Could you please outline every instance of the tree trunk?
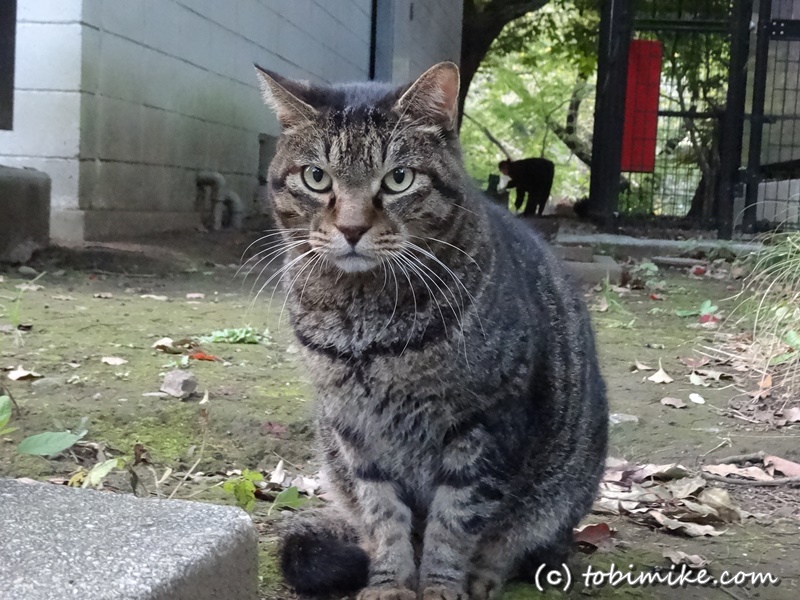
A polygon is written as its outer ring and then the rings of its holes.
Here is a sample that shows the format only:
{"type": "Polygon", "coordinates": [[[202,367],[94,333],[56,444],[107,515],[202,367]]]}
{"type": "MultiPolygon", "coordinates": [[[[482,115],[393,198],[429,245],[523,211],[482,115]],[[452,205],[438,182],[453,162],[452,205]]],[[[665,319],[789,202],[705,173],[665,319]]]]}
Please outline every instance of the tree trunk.
{"type": "Polygon", "coordinates": [[[460,57],[461,83],[459,94],[459,126],[469,88],[475,75],[493,42],[500,34],[505,25],[512,21],[538,9],[547,4],[548,0],[491,0],[487,3],[480,0],[464,0],[461,53],[460,57]]]}

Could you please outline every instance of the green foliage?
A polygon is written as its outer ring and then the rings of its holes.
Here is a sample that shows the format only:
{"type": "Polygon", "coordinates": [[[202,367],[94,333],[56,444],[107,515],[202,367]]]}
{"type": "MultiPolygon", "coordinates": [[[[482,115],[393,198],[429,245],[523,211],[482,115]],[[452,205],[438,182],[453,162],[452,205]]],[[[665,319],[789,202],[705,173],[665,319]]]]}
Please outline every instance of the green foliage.
{"type": "MultiPolygon", "coordinates": [[[[464,111],[491,131],[505,146],[514,159],[538,156],[549,158],[556,164],[553,197],[579,198],[588,194],[588,167],[580,161],[553,131],[553,124],[563,126],[566,121],[570,98],[580,99],[582,120],[578,124],[578,136],[587,147],[592,127],[593,99],[593,73],[596,67],[595,53],[587,48],[596,43],[577,33],[578,29],[596,20],[597,12],[581,12],[571,2],[557,1],[508,25],[493,45],[472,82],[464,111]],[[575,50],[578,41],[587,46],[581,53],[575,50]],[[589,64],[582,59],[589,57],[589,64]]],[[[489,174],[497,173],[497,163],[505,158],[503,152],[489,140],[475,123],[465,119],[462,125],[461,136],[467,170],[480,187],[485,188],[489,174]]]]}
{"type": "Polygon", "coordinates": [[[245,469],[240,476],[229,478],[223,485],[223,490],[233,495],[236,502],[239,507],[249,512],[253,510],[256,500],[255,494],[257,482],[263,481],[263,474],[245,469]]]}
{"type": "Polygon", "coordinates": [[[75,433],[65,431],[63,432],[46,432],[30,436],[26,438],[18,445],[17,449],[18,453],[42,456],[51,456],[56,455],[68,449],[81,439],[86,435],[86,431],[75,433]]]}
{"type": "Polygon", "coordinates": [[[11,418],[12,410],[12,405],[10,397],[6,395],[2,395],[0,398],[0,435],[8,434],[16,430],[16,427],[7,427],[8,424],[11,418]]]}
{"type": "Polygon", "coordinates": [[[101,487],[105,478],[115,469],[124,467],[124,461],[121,459],[111,459],[95,464],[88,472],[83,480],[81,487],[86,488],[90,487],[97,488],[101,487]]]}
{"type": "MultiPolygon", "coordinates": [[[[575,199],[588,195],[588,161],[591,156],[600,0],[551,0],[542,8],[508,24],[491,47],[470,87],[464,111],[490,130],[506,146],[513,159],[543,155],[556,163],[553,197],[575,199]]],[[[719,167],[718,151],[719,135],[716,118],[688,119],[661,117],[657,149],[657,167],[655,173],[628,178],[629,187],[620,199],[620,206],[629,213],[685,214],[703,176],[712,182],[719,167]]],[[[664,48],[661,87],[661,108],[677,111],[715,112],[724,108],[729,58],[727,34],[659,33],[664,48]]],[[[636,18],[663,20],[703,20],[724,21],[729,17],[730,1],[714,0],[693,5],[677,0],[644,0],[636,3],[636,18]]],[[[489,141],[475,124],[465,119],[461,131],[467,169],[481,187],[485,187],[489,173],[497,173],[497,162],[505,156],[489,141]]],[[[652,39],[654,32],[638,32],[637,39],[652,39]]],[[[697,196],[707,199],[708,193],[697,196]]]]}
{"type": "Polygon", "coordinates": [[[681,317],[704,316],[709,316],[715,314],[719,308],[709,300],[705,300],[698,309],[679,309],[675,310],[675,315],[681,317]]]}
{"type": "Polygon", "coordinates": [[[221,330],[217,330],[206,336],[200,336],[199,341],[203,343],[251,344],[269,343],[271,337],[269,331],[265,330],[261,333],[251,326],[246,326],[239,328],[230,328],[221,330]]]}
{"type": "Polygon", "coordinates": [[[268,514],[271,514],[273,510],[280,510],[289,509],[294,510],[299,508],[309,500],[301,496],[297,487],[292,486],[282,491],[278,494],[268,512],[268,514]]]}

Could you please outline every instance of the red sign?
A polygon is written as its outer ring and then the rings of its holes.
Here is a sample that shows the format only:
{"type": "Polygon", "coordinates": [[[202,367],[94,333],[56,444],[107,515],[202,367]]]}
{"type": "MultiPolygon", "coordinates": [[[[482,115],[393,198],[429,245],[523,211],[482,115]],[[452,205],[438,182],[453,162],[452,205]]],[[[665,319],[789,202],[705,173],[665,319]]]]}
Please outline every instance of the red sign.
{"type": "Polygon", "coordinates": [[[621,170],[625,172],[650,172],[654,170],[655,162],[662,53],[662,46],[660,41],[633,40],[630,44],[626,93],[621,164],[621,170]]]}

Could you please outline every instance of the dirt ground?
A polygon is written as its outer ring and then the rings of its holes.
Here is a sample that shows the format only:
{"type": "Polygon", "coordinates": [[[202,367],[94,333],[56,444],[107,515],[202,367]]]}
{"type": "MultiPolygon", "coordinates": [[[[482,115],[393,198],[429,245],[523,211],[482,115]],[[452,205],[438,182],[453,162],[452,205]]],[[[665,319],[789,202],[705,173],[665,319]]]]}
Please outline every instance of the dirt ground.
{"type": "MultiPolygon", "coordinates": [[[[0,266],[0,368],[24,367],[41,375],[39,379],[12,381],[0,375],[22,410],[9,424],[20,428],[0,440],[0,476],[27,477],[63,482],[81,465],[90,467],[101,455],[131,457],[146,450],[146,461],[133,468],[140,480],[138,493],[234,503],[220,486],[233,469],[259,469],[268,474],[282,457],[294,471],[314,476],[309,419],[311,393],[299,366],[280,292],[270,283],[256,295],[279,261],[246,277],[238,272],[243,252],[256,235],[244,233],[171,236],[77,249],[53,249],[38,256],[29,265],[42,274],[26,292],[16,288],[34,276],[0,266]],[[260,332],[269,329],[269,343],[252,344],[203,343],[202,349],[220,361],[189,360],[188,368],[197,376],[199,394],[185,401],[148,395],[159,390],[163,374],[179,366],[181,356],[165,354],[151,347],[158,338],[195,338],[219,329],[249,326],[260,332]],[[16,444],[28,434],[78,428],[84,418],[87,444],[52,460],[15,453],[16,444]],[[107,364],[102,357],[126,359],[122,365],[107,364]],[[209,401],[199,403],[206,389],[209,401]],[[167,468],[173,472],[158,483],[167,468]]],[[[687,380],[690,370],[680,361],[711,340],[712,331],[688,328],[692,320],[676,316],[673,310],[695,308],[708,299],[729,311],[732,280],[693,279],[678,271],[658,274],[667,283],[658,301],[642,290],[613,297],[620,304],[593,314],[612,413],[637,417],[611,426],[610,455],[637,464],[675,462],[694,470],[723,456],[761,451],[800,463],[800,426],[777,429],[724,415],[727,402],[739,392],[724,379],[700,390],[707,403],[676,410],[659,402],[665,396],[685,398],[699,390],[687,380]],[[661,385],[645,379],[651,372],[631,372],[635,360],[664,369],[675,381],[661,385]]],[[[795,488],[723,484],[739,507],[753,514],[716,537],[685,537],[638,524],[626,516],[592,514],[586,523],[606,522],[615,532],[614,542],[592,554],[577,554],[571,575],[578,580],[572,591],[540,593],[528,584],[511,584],[505,596],[510,599],[537,597],[797,599],[800,595],[800,492],[795,488]],[[581,576],[588,567],[645,570],[670,564],[661,553],[670,548],[706,557],[712,575],[738,571],[769,573],[783,580],[778,587],[610,587],[583,590],[581,576]]],[[[271,502],[258,501],[252,515],[262,535],[261,590],[263,598],[291,598],[275,573],[271,524],[283,511],[271,511],[271,502]]],[[[105,489],[131,493],[130,472],[116,471],[107,477],[105,489]]],[[[588,291],[587,301],[594,304],[600,295],[588,291]]]]}

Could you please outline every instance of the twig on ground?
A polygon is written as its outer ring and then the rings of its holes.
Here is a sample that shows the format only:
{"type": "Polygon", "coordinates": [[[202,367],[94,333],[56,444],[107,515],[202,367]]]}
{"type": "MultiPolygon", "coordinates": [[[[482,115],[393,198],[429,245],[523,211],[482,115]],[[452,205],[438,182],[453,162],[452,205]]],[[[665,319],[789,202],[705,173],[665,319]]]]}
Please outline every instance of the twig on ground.
{"type": "Polygon", "coordinates": [[[723,447],[726,446],[730,446],[731,442],[730,438],[725,438],[717,445],[708,451],[702,454],[701,457],[704,457],[718,449],[723,447]]]}
{"type": "Polygon", "coordinates": [[[0,384],[0,391],[2,391],[2,394],[7,395],[11,402],[16,412],[17,416],[21,415],[21,411],[20,407],[16,401],[9,388],[2,384],[0,384]]]}
{"type": "Polygon", "coordinates": [[[717,460],[717,464],[739,464],[747,462],[762,462],[767,453],[760,451],[759,452],[739,455],[733,455],[723,458],[717,460]]]}
{"type": "Polygon", "coordinates": [[[776,487],[785,485],[791,487],[800,486],[800,477],[788,477],[769,480],[756,480],[736,479],[705,473],[699,474],[705,479],[710,481],[721,482],[737,485],[744,485],[756,487],[776,487]]]}

